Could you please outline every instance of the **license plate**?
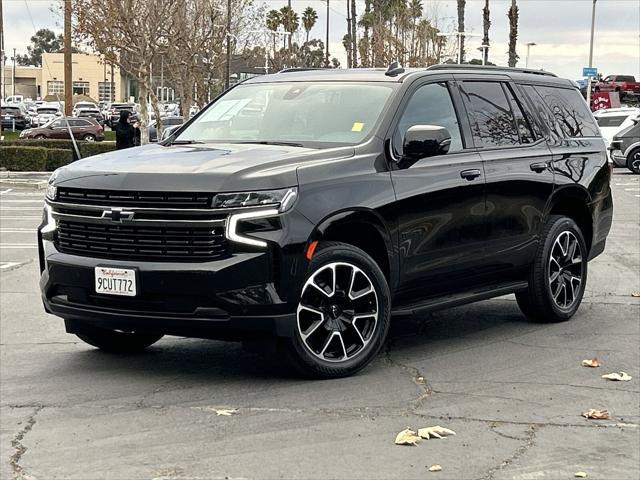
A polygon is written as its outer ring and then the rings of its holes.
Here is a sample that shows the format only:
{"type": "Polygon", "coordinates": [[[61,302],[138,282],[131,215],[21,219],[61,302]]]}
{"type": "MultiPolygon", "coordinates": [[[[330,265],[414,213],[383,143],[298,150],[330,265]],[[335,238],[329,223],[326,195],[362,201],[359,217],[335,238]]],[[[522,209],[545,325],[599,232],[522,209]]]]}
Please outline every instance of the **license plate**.
{"type": "Polygon", "coordinates": [[[137,292],[135,270],[118,268],[104,267],[95,267],[95,285],[96,293],[109,295],[130,296],[135,296],[137,292]]]}

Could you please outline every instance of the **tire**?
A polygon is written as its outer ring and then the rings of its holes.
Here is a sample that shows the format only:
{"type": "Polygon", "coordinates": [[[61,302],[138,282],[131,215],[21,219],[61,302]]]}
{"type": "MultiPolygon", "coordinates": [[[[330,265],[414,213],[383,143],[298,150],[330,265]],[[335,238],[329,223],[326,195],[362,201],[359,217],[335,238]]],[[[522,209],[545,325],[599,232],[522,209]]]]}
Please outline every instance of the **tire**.
{"type": "Polygon", "coordinates": [[[160,334],[135,332],[124,332],[99,328],[87,328],[81,333],[76,333],[76,336],[86,343],[105,351],[115,353],[123,353],[141,351],[160,340],[164,336],[160,334]]]}
{"type": "Polygon", "coordinates": [[[337,242],[324,242],[319,244],[317,251],[309,265],[307,277],[302,289],[296,315],[296,323],[293,337],[286,340],[285,351],[294,368],[304,375],[317,378],[335,378],[353,375],[372,361],[383,345],[389,329],[391,305],[391,299],[388,284],[381,269],[367,253],[353,246],[337,242]]]}
{"type": "Polygon", "coordinates": [[[628,154],[627,159],[626,166],[632,173],[636,174],[640,174],[640,147],[634,149],[628,154]]]}
{"type": "Polygon", "coordinates": [[[541,243],[529,273],[527,290],[516,293],[517,302],[521,310],[529,320],[540,323],[555,323],[569,320],[576,312],[582,300],[587,280],[587,261],[588,253],[582,232],[576,223],[567,216],[550,216],[546,222],[541,243]]]}
{"type": "Polygon", "coordinates": [[[85,134],[82,139],[85,141],[92,142],[93,142],[97,139],[96,138],[95,136],[90,134],[85,134]]]}
{"type": "Polygon", "coordinates": [[[42,140],[46,138],[44,135],[40,134],[34,137],[35,139],[42,140]]]}

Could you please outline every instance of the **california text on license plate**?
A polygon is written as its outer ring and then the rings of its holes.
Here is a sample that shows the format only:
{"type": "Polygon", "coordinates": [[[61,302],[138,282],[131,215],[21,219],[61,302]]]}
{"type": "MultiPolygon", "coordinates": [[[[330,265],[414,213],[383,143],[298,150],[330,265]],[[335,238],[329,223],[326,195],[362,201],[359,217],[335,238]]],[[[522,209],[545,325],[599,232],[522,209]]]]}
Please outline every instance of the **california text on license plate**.
{"type": "Polygon", "coordinates": [[[128,296],[135,296],[137,292],[135,270],[109,267],[95,267],[95,287],[96,293],[102,294],[128,296]]]}

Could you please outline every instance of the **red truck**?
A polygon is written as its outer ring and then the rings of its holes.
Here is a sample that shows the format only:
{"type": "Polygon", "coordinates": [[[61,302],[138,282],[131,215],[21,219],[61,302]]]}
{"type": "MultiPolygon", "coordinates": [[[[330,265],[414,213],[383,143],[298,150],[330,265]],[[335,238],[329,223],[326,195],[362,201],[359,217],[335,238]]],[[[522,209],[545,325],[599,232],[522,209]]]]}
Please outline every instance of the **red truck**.
{"type": "Polygon", "coordinates": [[[593,91],[610,92],[619,92],[621,97],[627,95],[640,96],[640,83],[636,82],[635,77],[630,75],[611,75],[596,83],[593,91]]]}

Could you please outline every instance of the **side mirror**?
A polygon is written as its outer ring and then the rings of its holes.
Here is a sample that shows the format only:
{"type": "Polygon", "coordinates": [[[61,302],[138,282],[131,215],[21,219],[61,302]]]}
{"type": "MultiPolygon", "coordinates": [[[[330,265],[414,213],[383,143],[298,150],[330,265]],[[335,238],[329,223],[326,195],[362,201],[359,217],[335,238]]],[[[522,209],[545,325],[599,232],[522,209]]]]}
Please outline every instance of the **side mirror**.
{"type": "Polygon", "coordinates": [[[434,125],[413,125],[406,132],[403,144],[403,157],[409,160],[415,161],[427,157],[438,155],[446,154],[449,150],[451,142],[451,136],[447,129],[443,127],[434,125]]]}

